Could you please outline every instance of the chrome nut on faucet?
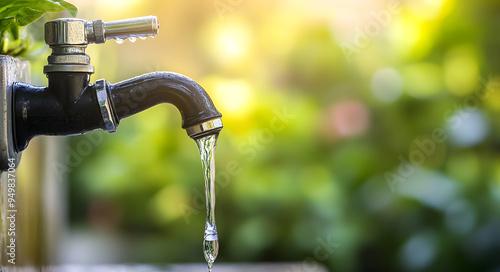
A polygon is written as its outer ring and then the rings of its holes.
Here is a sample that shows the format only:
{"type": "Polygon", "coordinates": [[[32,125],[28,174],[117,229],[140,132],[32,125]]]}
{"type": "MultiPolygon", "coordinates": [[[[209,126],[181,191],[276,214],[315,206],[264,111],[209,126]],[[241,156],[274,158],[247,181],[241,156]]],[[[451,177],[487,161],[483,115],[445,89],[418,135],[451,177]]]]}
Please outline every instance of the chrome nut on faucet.
{"type": "Polygon", "coordinates": [[[114,84],[110,84],[103,79],[98,80],[95,84],[90,84],[90,77],[94,72],[94,67],[90,63],[90,58],[84,51],[90,43],[103,43],[108,39],[121,39],[153,36],[158,34],[159,25],[155,15],[111,22],[96,20],[89,22],[81,19],[67,18],[50,21],[45,26],[45,42],[53,50],[43,71],[48,77],[48,87],[38,87],[20,82],[14,83],[12,93],[14,140],[14,149],[19,153],[27,147],[30,140],[39,135],[73,135],[82,134],[97,129],[103,129],[114,133],[120,120],[160,103],[171,103],[179,109],[183,121],[182,126],[191,138],[196,139],[207,135],[219,133],[222,128],[221,115],[204,89],[194,81],[185,76],[170,72],[153,72],[114,84]],[[133,101],[135,97],[145,97],[140,101],[133,101]]]}

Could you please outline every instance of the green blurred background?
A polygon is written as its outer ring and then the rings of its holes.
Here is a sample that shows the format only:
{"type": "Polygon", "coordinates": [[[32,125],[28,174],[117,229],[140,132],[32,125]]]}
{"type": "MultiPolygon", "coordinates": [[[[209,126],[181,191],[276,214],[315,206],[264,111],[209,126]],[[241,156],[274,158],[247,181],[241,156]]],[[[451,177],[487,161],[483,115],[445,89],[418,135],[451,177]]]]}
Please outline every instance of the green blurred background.
{"type": "MultiPolygon", "coordinates": [[[[79,9],[79,18],[113,20],[150,15],[158,16],[161,34],[153,38],[120,44],[110,41],[103,45],[90,45],[87,50],[96,69],[91,81],[101,78],[113,83],[152,71],[173,71],[187,75],[204,86],[223,116],[224,126],[216,149],[217,187],[216,217],[221,246],[217,262],[297,262],[304,267],[322,263],[333,271],[498,271],[500,267],[500,157],[500,123],[496,117],[500,110],[500,39],[498,35],[500,7],[499,1],[415,0],[389,1],[337,0],[287,1],[212,0],[208,1],[71,0],[79,9]]],[[[196,145],[181,128],[180,114],[172,105],[160,105],[121,122],[118,131],[112,135],[98,130],[89,135],[69,137],[66,162],[70,164],[63,172],[68,178],[68,233],[63,240],[60,262],[122,262],[159,263],[204,262],[201,246],[204,224],[204,184],[196,145]]],[[[34,82],[45,85],[41,70],[47,54],[42,54],[39,63],[33,63],[34,82]]]]}

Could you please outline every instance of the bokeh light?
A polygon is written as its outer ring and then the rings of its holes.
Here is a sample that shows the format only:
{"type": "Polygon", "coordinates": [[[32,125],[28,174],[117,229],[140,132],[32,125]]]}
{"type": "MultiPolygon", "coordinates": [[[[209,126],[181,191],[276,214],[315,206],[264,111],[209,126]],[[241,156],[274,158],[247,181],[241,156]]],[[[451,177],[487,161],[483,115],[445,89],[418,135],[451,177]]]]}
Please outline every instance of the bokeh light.
{"type": "Polygon", "coordinates": [[[383,102],[388,103],[396,101],[403,93],[403,82],[401,77],[396,69],[390,68],[384,68],[375,72],[372,78],[371,83],[372,90],[376,98],[383,102]]]}
{"type": "Polygon", "coordinates": [[[346,101],[339,102],[331,106],[327,112],[325,117],[324,132],[331,138],[337,138],[359,135],[367,131],[370,125],[370,114],[363,104],[357,101],[346,100],[346,101]]]}
{"type": "Polygon", "coordinates": [[[418,63],[407,66],[403,70],[403,78],[405,83],[405,87],[409,95],[416,98],[423,99],[429,98],[433,96],[438,94],[443,91],[442,75],[441,68],[437,65],[429,63],[418,63]]]}
{"type": "Polygon", "coordinates": [[[483,141],[487,134],[489,129],[487,121],[484,116],[480,111],[476,110],[460,110],[450,117],[447,121],[447,128],[453,142],[458,145],[466,147],[475,145],[483,141]]]}
{"type": "Polygon", "coordinates": [[[402,251],[402,258],[405,266],[411,270],[421,270],[427,267],[432,261],[435,257],[437,252],[437,243],[436,239],[435,234],[429,233],[422,233],[412,237],[405,245],[402,251]]]}
{"type": "Polygon", "coordinates": [[[457,95],[463,96],[472,94],[476,90],[479,79],[479,66],[477,62],[477,53],[474,52],[474,48],[470,46],[459,46],[459,47],[451,49],[446,55],[444,63],[444,77],[447,88],[453,93],[457,95]]]}

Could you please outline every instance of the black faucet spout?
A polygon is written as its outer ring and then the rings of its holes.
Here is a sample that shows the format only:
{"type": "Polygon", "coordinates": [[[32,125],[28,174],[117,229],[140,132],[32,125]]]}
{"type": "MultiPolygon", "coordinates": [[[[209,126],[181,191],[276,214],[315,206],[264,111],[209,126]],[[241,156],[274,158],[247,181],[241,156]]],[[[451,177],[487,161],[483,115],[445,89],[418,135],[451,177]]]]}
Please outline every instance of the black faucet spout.
{"type": "Polygon", "coordinates": [[[153,72],[114,84],[109,84],[108,89],[109,93],[116,117],[120,120],[161,103],[169,103],[175,105],[180,112],[182,119],[182,127],[187,131],[189,136],[194,139],[200,138],[206,135],[218,133],[222,129],[221,114],[215,107],[211,99],[205,90],[197,83],[188,77],[177,73],[169,72],[153,72]]]}

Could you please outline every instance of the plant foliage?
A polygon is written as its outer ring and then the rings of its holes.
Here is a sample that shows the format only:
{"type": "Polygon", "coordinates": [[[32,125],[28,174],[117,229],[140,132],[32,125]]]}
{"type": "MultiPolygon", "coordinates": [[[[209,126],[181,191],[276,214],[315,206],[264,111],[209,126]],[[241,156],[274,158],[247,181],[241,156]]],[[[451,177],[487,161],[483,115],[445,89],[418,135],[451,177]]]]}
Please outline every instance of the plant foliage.
{"type": "Polygon", "coordinates": [[[76,16],[77,12],[77,8],[73,5],[63,0],[0,0],[0,54],[4,54],[8,55],[17,56],[25,52],[29,46],[29,39],[20,36],[20,29],[34,22],[47,12],[53,12],[68,11],[72,16],[76,16]]]}

